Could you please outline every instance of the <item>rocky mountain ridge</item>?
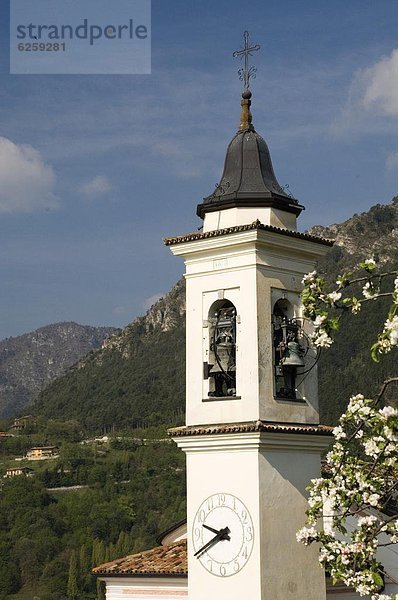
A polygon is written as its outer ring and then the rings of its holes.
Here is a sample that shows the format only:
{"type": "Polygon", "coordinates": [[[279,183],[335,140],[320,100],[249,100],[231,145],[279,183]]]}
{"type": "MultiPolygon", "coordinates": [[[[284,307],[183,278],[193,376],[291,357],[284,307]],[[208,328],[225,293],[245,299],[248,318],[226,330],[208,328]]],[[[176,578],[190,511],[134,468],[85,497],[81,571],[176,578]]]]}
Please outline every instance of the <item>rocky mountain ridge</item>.
{"type": "MultiPolygon", "coordinates": [[[[117,350],[123,358],[128,359],[133,351],[131,344],[137,335],[148,335],[152,333],[159,332],[165,333],[173,330],[185,320],[185,280],[181,279],[166,295],[153,304],[144,316],[137,317],[134,321],[123,329],[116,332],[104,340],[100,349],[93,358],[97,361],[101,362],[104,354],[110,351],[117,350]]],[[[79,367],[85,364],[84,358],[80,363],[79,367]]]]}
{"type": "Polygon", "coordinates": [[[106,337],[115,332],[115,328],[109,327],[94,327],[81,325],[71,322],[65,322],[45,326],[34,331],[17,337],[11,337],[0,341],[0,417],[7,417],[16,414],[32,401],[41,390],[52,381],[64,373],[71,365],[75,363],[88,353],[99,348],[106,337]]]}
{"type": "Polygon", "coordinates": [[[325,226],[318,225],[311,228],[310,234],[334,240],[336,247],[332,253],[342,264],[353,263],[356,259],[360,260],[366,257],[375,257],[382,263],[389,263],[397,259],[398,251],[398,196],[395,196],[389,205],[377,204],[364,213],[356,214],[342,223],[325,226]]]}

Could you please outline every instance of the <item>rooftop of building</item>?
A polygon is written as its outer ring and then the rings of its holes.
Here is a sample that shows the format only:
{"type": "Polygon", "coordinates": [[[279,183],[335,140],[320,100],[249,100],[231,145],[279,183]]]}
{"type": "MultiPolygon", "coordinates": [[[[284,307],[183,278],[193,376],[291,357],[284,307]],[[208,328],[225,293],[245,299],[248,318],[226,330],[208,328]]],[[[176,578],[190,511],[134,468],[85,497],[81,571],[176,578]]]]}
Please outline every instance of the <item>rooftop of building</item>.
{"type": "Polygon", "coordinates": [[[186,577],[188,573],[187,552],[187,545],[186,538],[166,546],[159,546],[149,550],[111,561],[93,569],[94,575],[119,576],[133,575],[140,576],[179,576],[186,577]]]}

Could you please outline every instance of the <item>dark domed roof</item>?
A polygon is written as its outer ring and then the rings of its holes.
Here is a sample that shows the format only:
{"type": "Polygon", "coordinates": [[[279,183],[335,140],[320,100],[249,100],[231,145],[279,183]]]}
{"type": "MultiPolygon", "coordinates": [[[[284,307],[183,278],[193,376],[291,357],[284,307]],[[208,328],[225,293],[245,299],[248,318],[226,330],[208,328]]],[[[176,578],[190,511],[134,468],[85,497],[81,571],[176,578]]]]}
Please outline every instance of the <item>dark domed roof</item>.
{"type": "Polygon", "coordinates": [[[228,146],[222,177],[213,194],[205,198],[197,208],[198,217],[204,218],[205,213],[235,207],[274,207],[298,215],[304,208],[298,201],[285,192],[278,182],[274,172],[268,147],[265,141],[254,129],[250,123],[245,130],[239,130],[228,146]]]}

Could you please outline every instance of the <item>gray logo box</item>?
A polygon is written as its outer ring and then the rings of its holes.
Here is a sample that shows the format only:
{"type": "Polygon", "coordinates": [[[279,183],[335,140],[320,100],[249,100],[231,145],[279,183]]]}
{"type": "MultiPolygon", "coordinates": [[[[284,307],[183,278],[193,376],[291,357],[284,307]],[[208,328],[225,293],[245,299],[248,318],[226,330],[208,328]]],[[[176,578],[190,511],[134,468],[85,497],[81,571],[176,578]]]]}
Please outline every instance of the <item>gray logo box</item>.
{"type": "Polygon", "coordinates": [[[151,0],[10,0],[10,74],[151,74],[151,0]]]}

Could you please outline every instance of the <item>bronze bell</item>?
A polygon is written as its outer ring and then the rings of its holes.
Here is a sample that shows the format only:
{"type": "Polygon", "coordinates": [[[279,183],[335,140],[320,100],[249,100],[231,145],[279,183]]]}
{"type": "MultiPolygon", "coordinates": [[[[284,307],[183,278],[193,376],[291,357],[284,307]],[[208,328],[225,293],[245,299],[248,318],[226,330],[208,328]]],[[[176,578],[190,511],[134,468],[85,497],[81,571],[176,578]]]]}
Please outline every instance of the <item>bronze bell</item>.
{"type": "Polygon", "coordinates": [[[235,345],[232,336],[225,333],[222,333],[218,338],[216,342],[218,348],[224,348],[229,349],[234,347],[235,345]]]}
{"type": "Polygon", "coordinates": [[[292,341],[288,342],[282,362],[283,366],[292,367],[301,367],[305,366],[305,362],[302,355],[303,353],[302,349],[297,342],[292,341]]]}

